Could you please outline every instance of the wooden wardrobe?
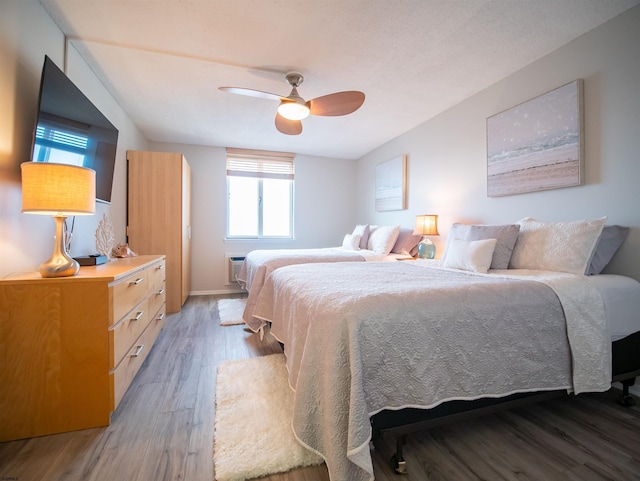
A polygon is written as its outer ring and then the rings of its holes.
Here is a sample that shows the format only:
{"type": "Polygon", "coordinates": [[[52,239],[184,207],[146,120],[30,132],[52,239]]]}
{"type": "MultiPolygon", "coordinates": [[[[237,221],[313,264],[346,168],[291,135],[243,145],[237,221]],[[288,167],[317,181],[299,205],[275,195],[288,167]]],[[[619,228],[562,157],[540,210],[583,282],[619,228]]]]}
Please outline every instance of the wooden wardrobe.
{"type": "Polygon", "coordinates": [[[138,254],[164,254],[166,258],[166,309],[168,313],[179,312],[190,292],[191,240],[191,174],[190,167],[185,157],[179,153],[136,151],[127,151],[128,171],[128,206],[127,235],[130,248],[138,254]]]}

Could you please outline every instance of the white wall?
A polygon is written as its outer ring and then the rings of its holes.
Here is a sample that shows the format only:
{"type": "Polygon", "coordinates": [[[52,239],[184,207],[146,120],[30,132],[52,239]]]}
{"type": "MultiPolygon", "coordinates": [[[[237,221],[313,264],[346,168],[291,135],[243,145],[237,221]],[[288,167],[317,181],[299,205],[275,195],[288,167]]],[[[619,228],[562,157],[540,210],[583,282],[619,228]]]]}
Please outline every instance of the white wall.
{"type": "Polygon", "coordinates": [[[295,156],[294,219],[295,239],[287,241],[229,241],[225,240],[226,230],[226,149],[221,147],[210,147],[152,142],[149,149],[156,151],[179,152],[185,155],[192,170],[192,293],[197,294],[232,292],[239,290],[225,283],[225,254],[243,255],[254,249],[269,248],[303,248],[336,246],[341,245],[345,234],[352,231],[356,223],[355,196],[353,187],[356,183],[356,161],[324,158],[299,155],[295,156]]]}
{"type": "Polygon", "coordinates": [[[431,213],[439,215],[439,237],[432,238],[438,246],[438,256],[442,255],[449,226],[454,222],[473,223],[511,223],[527,216],[549,221],[586,219],[607,216],[609,224],[619,224],[632,227],[629,237],[606,271],[628,275],[640,280],[640,68],[640,6],[627,12],[401,136],[371,152],[358,161],[358,218],[380,224],[400,223],[406,227],[411,227],[417,214],[431,213]],[[486,118],[570,82],[578,78],[584,79],[585,145],[586,184],[582,186],[490,199],[486,194],[486,118]],[[406,211],[376,213],[373,206],[376,164],[401,154],[409,154],[409,205],[406,211]]]}
{"type": "MultiPolygon", "coordinates": [[[[20,163],[30,160],[32,138],[36,115],[40,78],[45,55],[49,56],[60,68],[64,68],[65,52],[65,36],[36,0],[3,0],[0,18],[0,120],[0,222],[0,278],[15,272],[37,270],[39,264],[51,256],[53,248],[54,222],[50,217],[21,214],[20,163]]],[[[147,141],[74,49],[70,48],[67,55],[67,75],[109,119],[120,131],[119,136],[112,205],[97,203],[96,216],[77,216],[71,250],[72,255],[83,255],[95,252],[95,231],[103,214],[107,214],[113,225],[117,242],[124,242],[126,218],[126,149],[147,149],[147,141]]]]}
{"type": "MultiPolygon", "coordinates": [[[[439,213],[441,236],[435,238],[441,255],[448,227],[453,222],[512,222],[527,215],[549,220],[588,218],[607,215],[610,222],[632,226],[632,232],[609,269],[640,279],[640,221],[638,185],[640,178],[640,60],[640,7],[635,8],[363,157],[359,162],[298,156],[296,160],[296,240],[288,243],[232,243],[224,241],[225,219],[224,148],[149,143],[72,47],[68,54],[68,75],[120,130],[112,206],[98,204],[95,217],[77,217],[72,254],[79,255],[95,251],[94,233],[103,212],[110,216],[118,241],[123,243],[126,218],[126,149],[183,151],[193,168],[193,291],[198,292],[224,292],[224,253],[245,253],[255,248],[336,246],[356,222],[412,225],[416,214],[439,213]],[[489,116],[578,78],[585,79],[586,186],[498,198],[486,198],[486,160],[485,121],[489,116]],[[406,211],[375,213],[373,202],[376,164],[402,153],[409,155],[409,207],[406,211]]],[[[0,18],[0,188],[0,277],[20,270],[33,270],[52,253],[53,220],[44,217],[21,214],[20,163],[29,159],[41,69],[45,53],[62,67],[64,62],[64,36],[36,0],[3,0],[0,18]]]]}
{"type": "Polygon", "coordinates": [[[30,159],[31,145],[36,113],[41,70],[46,54],[62,69],[67,59],[67,75],[109,119],[119,130],[116,167],[111,205],[97,203],[95,216],[77,216],[71,250],[72,255],[83,255],[95,252],[95,231],[104,213],[110,218],[117,242],[125,242],[126,214],[126,150],[171,150],[185,153],[193,170],[193,270],[192,288],[196,292],[227,292],[230,287],[225,285],[224,253],[245,253],[254,248],[303,247],[319,247],[341,244],[343,235],[352,230],[356,222],[353,185],[355,185],[356,161],[296,156],[295,218],[296,236],[295,241],[275,243],[254,242],[234,243],[225,242],[226,200],[225,148],[188,146],[156,143],[153,148],[71,45],[65,56],[65,37],[37,0],[2,0],[0,20],[0,130],[0,278],[16,272],[36,271],[39,264],[50,257],[53,247],[54,224],[52,218],[21,214],[20,164],[30,159]]]}

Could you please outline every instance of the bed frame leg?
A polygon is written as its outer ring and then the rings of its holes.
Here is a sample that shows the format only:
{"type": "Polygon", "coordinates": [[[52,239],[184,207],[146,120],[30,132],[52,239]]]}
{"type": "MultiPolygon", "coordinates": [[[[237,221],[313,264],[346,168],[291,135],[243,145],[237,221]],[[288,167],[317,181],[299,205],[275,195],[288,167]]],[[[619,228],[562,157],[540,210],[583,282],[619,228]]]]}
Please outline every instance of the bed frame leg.
{"type": "Polygon", "coordinates": [[[406,462],[403,457],[403,446],[406,442],[407,434],[403,434],[396,437],[396,452],[391,460],[392,466],[395,472],[399,474],[407,474],[406,467],[406,462]]]}
{"type": "Polygon", "coordinates": [[[630,378],[632,379],[627,379],[622,381],[623,390],[620,402],[624,407],[630,407],[635,405],[635,400],[629,393],[629,388],[635,384],[635,378],[630,378]]]}

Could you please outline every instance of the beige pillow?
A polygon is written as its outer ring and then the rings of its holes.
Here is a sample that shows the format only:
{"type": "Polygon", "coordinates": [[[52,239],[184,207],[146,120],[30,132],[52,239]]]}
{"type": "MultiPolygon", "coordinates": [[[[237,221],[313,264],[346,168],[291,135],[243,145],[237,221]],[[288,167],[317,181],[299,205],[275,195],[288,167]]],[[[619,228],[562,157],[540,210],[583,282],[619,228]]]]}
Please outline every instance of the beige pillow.
{"type": "Polygon", "coordinates": [[[591,257],[606,221],[606,216],[602,218],[586,221],[550,222],[539,221],[531,218],[526,218],[519,221],[520,231],[510,261],[509,268],[518,269],[530,269],[585,274],[591,257]]]}

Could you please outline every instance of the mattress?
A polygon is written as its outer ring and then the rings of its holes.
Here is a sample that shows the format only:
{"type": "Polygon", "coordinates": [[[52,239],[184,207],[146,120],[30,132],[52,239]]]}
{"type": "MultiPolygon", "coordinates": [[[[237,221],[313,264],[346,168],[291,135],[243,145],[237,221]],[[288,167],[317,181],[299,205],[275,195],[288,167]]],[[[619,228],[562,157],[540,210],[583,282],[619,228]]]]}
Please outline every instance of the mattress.
{"type": "Polygon", "coordinates": [[[604,305],[608,331],[612,341],[616,341],[640,330],[640,283],[633,279],[624,276],[608,274],[599,274],[601,275],[587,276],[587,279],[600,291],[604,305]]]}

